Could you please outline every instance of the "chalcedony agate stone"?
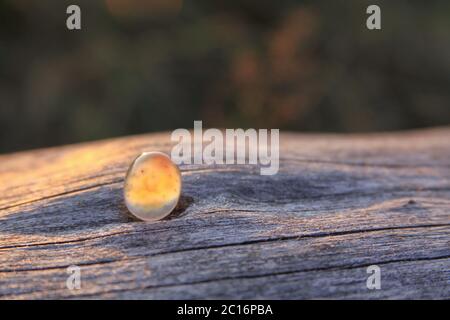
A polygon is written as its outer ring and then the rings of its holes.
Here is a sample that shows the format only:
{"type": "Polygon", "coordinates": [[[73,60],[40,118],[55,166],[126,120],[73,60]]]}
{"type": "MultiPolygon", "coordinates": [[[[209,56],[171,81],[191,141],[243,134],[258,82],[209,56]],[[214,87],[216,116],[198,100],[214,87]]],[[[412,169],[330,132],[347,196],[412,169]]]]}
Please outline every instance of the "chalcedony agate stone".
{"type": "Polygon", "coordinates": [[[159,152],[146,152],[137,157],[129,168],[125,181],[124,190],[125,203],[130,213],[139,219],[146,221],[154,221],[159,220],[169,215],[177,205],[181,192],[181,175],[179,169],[166,154],[159,152]]]}

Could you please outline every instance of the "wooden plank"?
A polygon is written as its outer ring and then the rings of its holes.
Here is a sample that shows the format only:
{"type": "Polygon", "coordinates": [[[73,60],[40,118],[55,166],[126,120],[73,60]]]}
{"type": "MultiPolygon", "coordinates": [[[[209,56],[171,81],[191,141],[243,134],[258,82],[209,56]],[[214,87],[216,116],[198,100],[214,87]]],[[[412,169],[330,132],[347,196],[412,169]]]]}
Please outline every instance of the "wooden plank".
{"type": "Polygon", "coordinates": [[[0,297],[7,298],[280,298],[450,298],[450,128],[438,128],[401,133],[354,135],[282,134],[280,138],[280,172],[274,176],[260,176],[258,167],[246,165],[205,166],[201,165],[181,165],[183,180],[183,204],[169,219],[153,223],[135,222],[127,216],[122,197],[123,178],[129,164],[140,152],[152,150],[169,153],[172,146],[169,133],[151,134],[0,156],[0,297]],[[379,264],[382,274],[382,290],[366,289],[367,265],[379,264]],[[81,266],[82,288],[74,291],[66,289],[66,268],[71,265],[81,266]]]}

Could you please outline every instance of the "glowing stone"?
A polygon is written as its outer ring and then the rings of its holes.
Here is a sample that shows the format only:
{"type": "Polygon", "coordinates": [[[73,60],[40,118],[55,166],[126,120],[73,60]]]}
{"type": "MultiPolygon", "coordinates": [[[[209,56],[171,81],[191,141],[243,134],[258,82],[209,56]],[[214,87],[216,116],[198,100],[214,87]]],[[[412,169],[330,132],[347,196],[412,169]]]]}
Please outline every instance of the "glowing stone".
{"type": "Polygon", "coordinates": [[[163,153],[157,152],[150,152],[142,154],[134,160],[128,171],[125,181],[124,190],[125,203],[130,213],[139,219],[146,221],[154,221],[159,220],[169,215],[177,205],[181,192],[181,175],[177,166],[172,162],[168,156],[163,153]]]}

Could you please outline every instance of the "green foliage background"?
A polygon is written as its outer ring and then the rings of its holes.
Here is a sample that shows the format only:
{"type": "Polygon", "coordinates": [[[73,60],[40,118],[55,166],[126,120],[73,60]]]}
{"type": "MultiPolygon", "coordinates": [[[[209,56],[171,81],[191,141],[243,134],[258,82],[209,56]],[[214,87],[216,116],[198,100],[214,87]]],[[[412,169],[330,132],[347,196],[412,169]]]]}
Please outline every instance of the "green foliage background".
{"type": "Polygon", "coordinates": [[[194,120],[202,120],[207,127],[280,128],[285,130],[353,132],[408,129],[427,126],[446,125],[450,123],[450,1],[374,1],[354,0],[313,1],[265,0],[214,1],[162,0],[133,1],[118,0],[50,1],[0,0],[0,152],[56,145],[129,134],[174,129],[180,127],[191,128],[194,120]],[[77,3],[82,9],[82,31],[68,31],[65,26],[66,6],[77,3]],[[370,31],[365,28],[366,9],[369,4],[379,4],[382,9],[382,31],[370,31]]]}

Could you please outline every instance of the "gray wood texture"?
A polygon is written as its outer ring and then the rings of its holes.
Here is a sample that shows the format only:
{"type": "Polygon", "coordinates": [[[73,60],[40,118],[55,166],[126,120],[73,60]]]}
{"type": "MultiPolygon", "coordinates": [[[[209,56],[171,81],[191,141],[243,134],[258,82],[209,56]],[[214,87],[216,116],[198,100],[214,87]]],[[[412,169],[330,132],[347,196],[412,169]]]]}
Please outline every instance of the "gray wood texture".
{"type": "Polygon", "coordinates": [[[297,299],[373,299],[382,298],[433,299],[450,298],[450,128],[435,128],[399,133],[348,135],[282,133],[280,137],[280,172],[274,176],[260,176],[258,167],[247,165],[184,165],[180,167],[183,178],[183,196],[179,208],[166,220],[150,223],[135,221],[128,216],[122,197],[123,180],[129,164],[142,151],[158,151],[169,153],[172,146],[169,133],[149,134],[12,154],[0,156],[0,299],[120,299],[194,299],[213,298],[236,299],[244,298],[297,299]],[[375,264],[381,268],[381,290],[370,290],[366,288],[367,267],[375,264]],[[70,290],[66,288],[67,266],[81,266],[81,290],[70,290]]]}

